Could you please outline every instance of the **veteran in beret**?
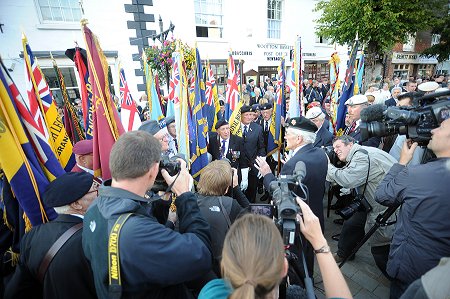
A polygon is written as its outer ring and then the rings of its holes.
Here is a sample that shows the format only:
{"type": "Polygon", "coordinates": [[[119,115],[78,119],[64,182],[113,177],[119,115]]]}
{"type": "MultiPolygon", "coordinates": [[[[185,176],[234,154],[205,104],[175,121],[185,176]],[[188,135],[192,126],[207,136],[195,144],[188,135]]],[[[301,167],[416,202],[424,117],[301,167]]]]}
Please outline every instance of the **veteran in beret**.
{"type": "MultiPolygon", "coordinates": [[[[325,152],[321,149],[313,146],[316,136],[317,126],[307,118],[300,116],[291,118],[287,124],[286,134],[284,138],[286,142],[286,149],[289,150],[288,159],[281,169],[280,175],[293,175],[296,164],[300,161],[304,161],[306,168],[306,175],[302,181],[307,187],[309,191],[309,198],[304,197],[314,213],[319,219],[323,231],[324,228],[323,199],[325,188],[325,183],[328,166],[328,161],[325,152]]],[[[264,178],[263,180],[265,188],[268,190],[271,182],[277,180],[264,158],[257,157],[255,166],[260,171],[264,178]]],[[[313,249],[309,243],[303,242],[306,255],[306,260],[310,275],[312,275],[314,262],[313,249]]]]}
{"type": "Polygon", "coordinates": [[[155,120],[149,120],[142,123],[138,130],[140,131],[144,131],[151,134],[153,136],[159,141],[161,145],[161,149],[162,153],[168,152],[169,148],[169,134],[165,124],[162,123],[155,120]]]}
{"type": "MultiPolygon", "coordinates": [[[[246,195],[250,202],[254,203],[256,199],[256,194],[258,182],[258,171],[254,165],[256,157],[259,156],[265,157],[266,153],[264,143],[263,134],[261,126],[254,122],[254,113],[252,106],[244,105],[240,108],[241,116],[241,128],[244,141],[244,155],[250,166],[250,170],[248,176],[248,186],[241,185],[242,190],[246,195]]],[[[242,181],[244,181],[243,177],[242,181]]]]}
{"type": "Polygon", "coordinates": [[[26,233],[22,239],[20,249],[21,255],[15,272],[6,289],[5,298],[97,298],[91,268],[82,250],[82,234],[83,216],[96,197],[99,185],[91,174],[84,172],[70,172],[62,175],[51,182],[43,195],[43,204],[49,207],[53,207],[59,214],[57,218],[49,222],[32,228],[30,232],[26,233]]]}
{"type": "Polygon", "coordinates": [[[93,139],[87,139],[79,141],[74,145],[72,150],[74,155],[75,155],[76,165],[72,168],[71,172],[87,172],[93,175],[93,139]]]}

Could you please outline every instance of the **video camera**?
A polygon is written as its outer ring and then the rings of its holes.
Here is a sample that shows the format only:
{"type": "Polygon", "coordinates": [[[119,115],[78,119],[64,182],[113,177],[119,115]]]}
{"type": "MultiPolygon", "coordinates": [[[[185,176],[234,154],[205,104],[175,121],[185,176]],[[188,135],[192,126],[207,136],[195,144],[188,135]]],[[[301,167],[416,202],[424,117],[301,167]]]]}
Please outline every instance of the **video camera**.
{"type": "Polygon", "coordinates": [[[301,212],[299,207],[296,201],[296,197],[299,196],[303,198],[307,198],[307,191],[301,182],[304,178],[306,174],[306,167],[303,161],[298,161],[295,167],[293,175],[286,175],[282,176],[276,181],[271,182],[270,185],[269,191],[273,199],[273,201],[277,211],[276,223],[282,233],[282,237],[285,245],[293,244],[296,231],[296,214],[301,212]]]}
{"type": "Polygon", "coordinates": [[[169,155],[163,154],[161,158],[159,165],[159,171],[154,183],[154,184],[151,189],[153,192],[166,191],[168,187],[168,186],[161,173],[161,170],[164,169],[168,172],[170,176],[173,176],[177,174],[181,171],[181,165],[179,161],[176,160],[180,158],[184,159],[184,155],[176,155],[172,157],[167,156],[169,155]]]}
{"type": "Polygon", "coordinates": [[[431,137],[431,130],[438,127],[444,120],[450,117],[450,102],[448,98],[450,95],[450,91],[437,92],[425,95],[414,99],[414,102],[418,102],[418,105],[407,107],[389,107],[379,104],[370,106],[361,111],[361,121],[360,128],[362,141],[365,141],[374,136],[381,137],[397,134],[404,135],[416,142],[421,146],[427,145],[431,137]]]}

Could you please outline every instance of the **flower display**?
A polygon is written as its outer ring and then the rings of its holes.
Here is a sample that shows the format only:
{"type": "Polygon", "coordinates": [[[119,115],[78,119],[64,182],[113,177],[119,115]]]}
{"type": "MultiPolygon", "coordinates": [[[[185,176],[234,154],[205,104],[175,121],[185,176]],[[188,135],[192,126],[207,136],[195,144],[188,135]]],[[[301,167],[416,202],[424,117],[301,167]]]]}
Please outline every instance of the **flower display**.
{"type": "Polygon", "coordinates": [[[161,46],[154,45],[149,47],[145,49],[147,58],[147,62],[152,70],[157,72],[160,83],[164,84],[166,80],[166,69],[169,74],[172,68],[173,59],[172,58],[172,53],[176,51],[177,47],[177,44],[179,44],[180,49],[183,53],[183,57],[185,62],[186,68],[187,73],[194,67],[195,61],[195,49],[190,47],[185,43],[180,40],[172,38],[163,42],[161,46]]]}

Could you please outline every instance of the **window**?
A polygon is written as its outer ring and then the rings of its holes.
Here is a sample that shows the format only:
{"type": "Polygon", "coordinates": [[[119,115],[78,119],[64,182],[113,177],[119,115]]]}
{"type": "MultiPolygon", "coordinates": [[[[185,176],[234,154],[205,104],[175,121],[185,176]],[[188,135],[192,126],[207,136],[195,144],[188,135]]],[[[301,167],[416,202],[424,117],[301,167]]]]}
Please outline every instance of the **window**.
{"type": "Polygon", "coordinates": [[[268,28],[267,37],[269,38],[280,39],[281,35],[281,29],[282,7],[282,0],[268,0],[268,28]]]}
{"type": "Polygon", "coordinates": [[[41,18],[43,22],[78,22],[81,18],[81,10],[79,4],[79,0],[37,0],[38,5],[40,12],[41,18]]]}
{"type": "MultiPolygon", "coordinates": [[[[60,70],[63,76],[69,100],[73,102],[77,98],[81,98],[80,95],[76,77],[75,69],[72,67],[59,67],[60,70]]],[[[56,72],[53,68],[42,68],[42,71],[51,91],[54,98],[58,105],[62,105],[63,102],[62,93],[60,89],[58,80],[56,72]]]]}
{"type": "Polygon", "coordinates": [[[226,61],[223,63],[210,63],[210,66],[215,76],[217,87],[223,91],[223,95],[225,96],[225,94],[227,83],[227,63],[226,61]]]}
{"type": "Polygon", "coordinates": [[[440,37],[442,37],[438,34],[432,34],[432,37],[431,46],[435,45],[440,43],[440,37]]]}
{"type": "Polygon", "coordinates": [[[400,78],[402,80],[407,80],[409,77],[410,64],[394,64],[394,71],[393,76],[396,77],[400,78]]]}
{"type": "Polygon", "coordinates": [[[330,43],[331,42],[327,39],[321,36],[316,36],[316,40],[315,41],[316,43],[325,44],[329,45],[330,43]]]}
{"type": "Polygon", "coordinates": [[[195,8],[195,12],[196,34],[197,37],[216,38],[222,38],[222,32],[223,28],[222,25],[223,19],[222,4],[222,0],[194,0],[195,8]]]}
{"type": "Polygon", "coordinates": [[[403,51],[408,51],[413,52],[415,49],[415,37],[413,36],[409,36],[408,41],[404,44],[403,45],[403,51]]]}
{"type": "Polygon", "coordinates": [[[434,73],[434,67],[436,67],[432,64],[422,64],[418,66],[418,71],[417,75],[423,78],[427,77],[431,77],[434,73]]]}

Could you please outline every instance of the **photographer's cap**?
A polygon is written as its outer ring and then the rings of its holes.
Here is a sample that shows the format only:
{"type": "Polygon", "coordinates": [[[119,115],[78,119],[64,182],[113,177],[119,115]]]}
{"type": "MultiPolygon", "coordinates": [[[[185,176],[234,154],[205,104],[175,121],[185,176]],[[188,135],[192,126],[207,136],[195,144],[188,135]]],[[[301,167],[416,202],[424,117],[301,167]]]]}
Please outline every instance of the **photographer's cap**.
{"type": "Polygon", "coordinates": [[[440,86],[437,82],[431,81],[423,83],[422,82],[419,86],[418,84],[418,90],[425,92],[432,92],[439,88],[440,86]]]}
{"type": "Polygon", "coordinates": [[[318,127],[310,120],[305,117],[301,116],[299,117],[294,117],[289,120],[288,124],[288,128],[293,128],[309,132],[315,133],[318,129],[318,127]]]}
{"type": "Polygon", "coordinates": [[[305,117],[308,119],[314,119],[318,117],[324,113],[320,107],[311,107],[306,113],[305,117]]]}
{"type": "Polygon", "coordinates": [[[367,96],[360,94],[353,96],[345,102],[345,105],[350,106],[358,105],[363,104],[369,103],[368,102],[367,96]]]}

